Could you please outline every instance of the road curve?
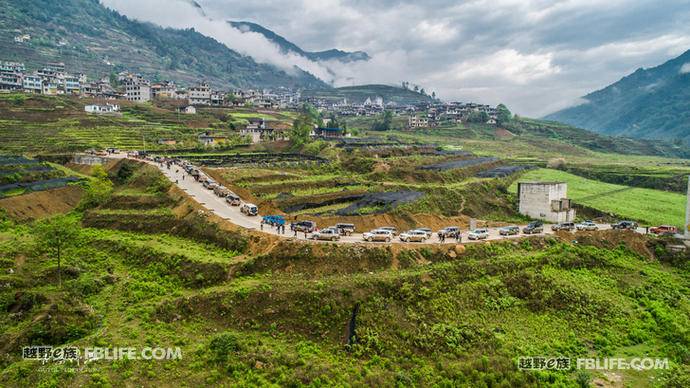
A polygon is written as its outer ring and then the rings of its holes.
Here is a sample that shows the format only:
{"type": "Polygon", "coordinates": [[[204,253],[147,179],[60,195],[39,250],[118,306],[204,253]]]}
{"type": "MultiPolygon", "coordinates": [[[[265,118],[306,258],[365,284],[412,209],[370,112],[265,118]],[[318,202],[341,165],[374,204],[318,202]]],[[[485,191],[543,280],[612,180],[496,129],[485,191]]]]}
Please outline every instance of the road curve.
{"type": "MultiPolygon", "coordinates": [[[[144,161],[158,168],[168,179],[209,211],[222,218],[234,224],[249,230],[286,238],[313,241],[309,236],[301,232],[296,235],[286,227],[285,234],[279,234],[276,229],[267,225],[261,226],[261,215],[250,217],[240,213],[240,206],[229,206],[224,199],[215,195],[213,191],[203,187],[202,183],[196,181],[179,166],[174,164],[167,168],[166,163],[157,163],[147,160],[144,161]]],[[[355,233],[350,236],[342,236],[338,243],[364,243],[377,245],[390,244],[423,244],[421,243],[404,243],[397,239],[389,243],[379,242],[366,243],[363,239],[361,233],[355,233]]],[[[489,234],[488,241],[520,238],[527,236],[522,234],[511,236],[501,236],[498,228],[488,228],[489,234]]],[[[458,244],[456,239],[447,239],[442,243],[437,235],[433,234],[424,244],[458,244]]],[[[531,235],[529,236],[548,235],[554,234],[549,224],[545,224],[543,233],[531,235]]],[[[461,243],[480,242],[469,240],[467,236],[469,232],[465,230],[462,234],[461,243]]],[[[607,230],[612,228],[607,224],[598,224],[599,230],[607,230]]],[[[524,225],[520,225],[521,230],[524,225]]],[[[134,159],[140,161],[141,159],[134,159]]]]}

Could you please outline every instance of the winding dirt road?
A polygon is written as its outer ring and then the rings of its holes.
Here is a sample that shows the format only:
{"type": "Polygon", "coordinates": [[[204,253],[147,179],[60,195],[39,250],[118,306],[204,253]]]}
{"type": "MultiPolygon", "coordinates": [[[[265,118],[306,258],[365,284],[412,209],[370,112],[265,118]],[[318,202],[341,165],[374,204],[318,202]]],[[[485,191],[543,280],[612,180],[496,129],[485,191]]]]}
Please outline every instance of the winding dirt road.
{"type": "MultiPolygon", "coordinates": [[[[240,213],[240,206],[231,206],[222,198],[215,195],[213,191],[203,187],[202,183],[196,181],[179,166],[173,165],[168,169],[164,164],[146,161],[158,168],[169,179],[209,211],[234,224],[247,229],[282,237],[303,240],[311,240],[310,236],[300,232],[296,235],[286,227],[285,234],[279,234],[276,229],[267,225],[261,228],[261,215],[250,217],[240,213]]],[[[503,236],[499,234],[499,228],[488,228],[489,236],[486,240],[497,240],[521,238],[526,235],[503,236]]],[[[361,233],[355,233],[350,236],[342,236],[338,243],[363,243],[364,241],[361,233]]],[[[438,236],[434,234],[424,244],[442,244],[438,236]]],[[[549,224],[545,224],[543,233],[534,235],[547,235],[554,234],[549,224]]],[[[462,234],[461,243],[475,242],[467,238],[469,232],[465,230],[462,234]]],[[[609,224],[598,224],[599,230],[611,229],[609,224]]],[[[444,244],[457,244],[456,239],[446,239],[444,244]]],[[[396,237],[390,244],[403,243],[396,237]]],[[[373,242],[370,244],[387,244],[383,242],[373,242]]],[[[640,231],[644,234],[644,228],[640,231]]],[[[520,225],[521,230],[524,225],[520,225]]]]}

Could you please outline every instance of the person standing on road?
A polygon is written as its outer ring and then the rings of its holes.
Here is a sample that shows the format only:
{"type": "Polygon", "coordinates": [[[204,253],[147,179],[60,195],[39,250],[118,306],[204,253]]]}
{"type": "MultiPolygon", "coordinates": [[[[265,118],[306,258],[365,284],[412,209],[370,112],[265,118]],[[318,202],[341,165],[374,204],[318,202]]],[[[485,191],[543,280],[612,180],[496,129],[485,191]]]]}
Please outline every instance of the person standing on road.
{"type": "Polygon", "coordinates": [[[263,231],[264,227],[264,223],[262,220],[260,223],[260,230],[263,231]]]}
{"type": "Polygon", "coordinates": [[[441,235],[440,233],[439,239],[440,237],[440,242],[443,243],[445,242],[445,235],[443,232],[441,235]]]}
{"type": "Polygon", "coordinates": [[[294,232],[294,237],[297,237],[298,232],[296,228],[292,227],[294,228],[292,228],[294,232]]]}
{"type": "Polygon", "coordinates": [[[462,237],[460,231],[458,231],[455,237],[456,237],[456,243],[460,243],[462,241],[462,237]]]}

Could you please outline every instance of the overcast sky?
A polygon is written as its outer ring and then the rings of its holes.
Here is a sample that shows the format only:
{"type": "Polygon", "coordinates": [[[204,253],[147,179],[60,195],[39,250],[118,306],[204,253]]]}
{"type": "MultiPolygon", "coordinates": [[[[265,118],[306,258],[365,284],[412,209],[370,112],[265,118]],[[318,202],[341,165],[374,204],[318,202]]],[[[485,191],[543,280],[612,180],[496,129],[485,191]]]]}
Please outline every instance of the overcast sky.
{"type": "Polygon", "coordinates": [[[465,1],[441,0],[412,1],[400,0],[303,0],[287,1],[265,0],[196,0],[204,9],[205,16],[191,5],[192,0],[101,0],[104,4],[134,18],[172,27],[192,27],[259,61],[289,67],[296,65],[338,86],[367,83],[399,84],[402,80],[418,84],[445,100],[473,101],[494,104],[505,102],[515,113],[537,117],[576,103],[579,97],[614,82],[638,68],[655,66],[690,49],[690,0],[487,0],[465,1]],[[255,22],[281,35],[306,50],[313,51],[335,48],[346,50],[364,50],[372,56],[372,61],[344,65],[335,63],[317,64],[296,56],[285,56],[258,34],[244,34],[227,26],[224,20],[242,20],[255,22]]]}

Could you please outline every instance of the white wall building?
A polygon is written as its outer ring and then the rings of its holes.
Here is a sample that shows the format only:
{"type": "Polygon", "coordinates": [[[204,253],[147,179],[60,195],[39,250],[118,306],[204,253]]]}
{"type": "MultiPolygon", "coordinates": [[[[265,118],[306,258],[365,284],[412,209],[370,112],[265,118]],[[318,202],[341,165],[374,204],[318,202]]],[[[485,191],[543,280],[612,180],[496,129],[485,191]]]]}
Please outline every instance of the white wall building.
{"type": "Polygon", "coordinates": [[[140,78],[131,78],[124,81],[125,90],[125,96],[126,100],[136,102],[147,102],[151,100],[151,90],[149,82],[140,78]]]}
{"type": "Polygon", "coordinates": [[[120,111],[119,110],[119,105],[108,104],[102,105],[98,105],[94,104],[96,105],[86,105],[84,109],[86,113],[101,114],[112,113],[120,111]]]}
{"type": "Polygon", "coordinates": [[[567,184],[563,182],[518,182],[519,204],[519,213],[529,217],[555,223],[570,222],[575,220],[575,210],[572,208],[570,199],[567,198],[567,184]]]}

